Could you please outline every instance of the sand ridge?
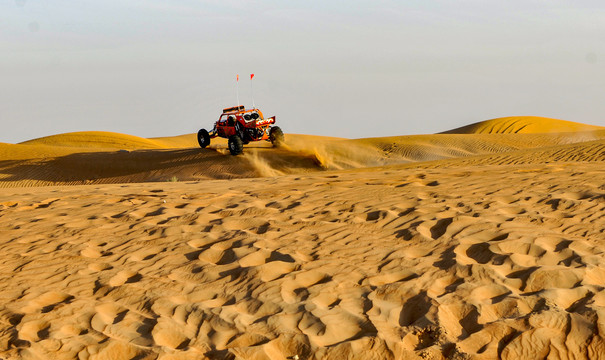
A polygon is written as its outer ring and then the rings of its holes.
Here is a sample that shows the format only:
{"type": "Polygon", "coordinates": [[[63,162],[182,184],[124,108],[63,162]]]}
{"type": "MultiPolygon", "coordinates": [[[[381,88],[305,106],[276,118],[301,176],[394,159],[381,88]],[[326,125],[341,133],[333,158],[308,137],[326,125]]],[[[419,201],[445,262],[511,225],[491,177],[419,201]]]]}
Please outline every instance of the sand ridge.
{"type": "Polygon", "coordinates": [[[493,119],[479,122],[444,132],[451,134],[504,134],[541,133],[585,132],[604,130],[604,127],[563,120],[533,116],[513,116],[493,119]]]}
{"type": "Polygon", "coordinates": [[[136,136],[110,132],[96,131],[87,131],[85,132],[75,132],[48,136],[23,142],[20,144],[29,145],[49,145],[65,147],[88,148],[111,149],[123,149],[127,150],[138,149],[144,149],[163,148],[162,142],[151,139],[140,138],[136,136]]]}

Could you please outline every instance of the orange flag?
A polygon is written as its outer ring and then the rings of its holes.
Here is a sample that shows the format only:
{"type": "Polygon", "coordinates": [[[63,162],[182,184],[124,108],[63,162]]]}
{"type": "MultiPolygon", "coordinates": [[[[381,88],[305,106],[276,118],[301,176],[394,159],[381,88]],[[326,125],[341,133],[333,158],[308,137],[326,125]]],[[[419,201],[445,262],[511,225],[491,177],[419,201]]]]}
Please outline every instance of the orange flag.
{"type": "Polygon", "coordinates": [[[239,74],[237,74],[236,77],[236,81],[239,81],[239,74]]]}
{"type": "Polygon", "coordinates": [[[255,74],[251,74],[250,77],[251,81],[253,79],[254,75],[255,74]]]}

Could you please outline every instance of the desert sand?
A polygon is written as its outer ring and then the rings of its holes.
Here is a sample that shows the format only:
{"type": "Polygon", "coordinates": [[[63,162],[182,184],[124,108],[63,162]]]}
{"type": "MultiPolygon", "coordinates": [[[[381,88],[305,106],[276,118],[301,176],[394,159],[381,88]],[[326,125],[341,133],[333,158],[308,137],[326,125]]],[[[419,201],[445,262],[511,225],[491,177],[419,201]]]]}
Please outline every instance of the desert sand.
{"type": "Polygon", "coordinates": [[[116,133],[88,132],[55,135],[18,144],[0,144],[0,359],[342,359],[592,359],[605,357],[605,128],[533,116],[489,120],[439,134],[365,139],[344,139],[288,134],[286,146],[275,150],[268,144],[248,144],[242,156],[229,156],[224,141],[214,141],[209,149],[198,149],[195,135],[150,139],[116,133]]]}

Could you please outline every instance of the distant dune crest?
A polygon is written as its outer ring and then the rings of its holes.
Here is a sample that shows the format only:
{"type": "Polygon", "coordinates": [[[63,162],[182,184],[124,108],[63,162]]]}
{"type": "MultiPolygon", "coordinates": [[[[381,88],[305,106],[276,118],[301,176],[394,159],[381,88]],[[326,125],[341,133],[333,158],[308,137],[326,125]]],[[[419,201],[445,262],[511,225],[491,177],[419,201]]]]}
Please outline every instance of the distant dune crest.
{"type": "Polygon", "coordinates": [[[91,148],[116,149],[127,149],[131,150],[138,149],[158,149],[164,147],[164,145],[152,139],[143,138],[136,136],[112,132],[96,131],[88,131],[84,132],[75,132],[53,135],[22,142],[23,145],[46,145],[72,147],[91,148]]]}
{"type": "Polygon", "coordinates": [[[604,127],[597,126],[563,120],[542,117],[530,116],[514,116],[512,117],[505,117],[488,120],[475,123],[441,133],[444,134],[505,134],[522,133],[527,134],[546,133],[579,132],[604,130],[604,127]]]}

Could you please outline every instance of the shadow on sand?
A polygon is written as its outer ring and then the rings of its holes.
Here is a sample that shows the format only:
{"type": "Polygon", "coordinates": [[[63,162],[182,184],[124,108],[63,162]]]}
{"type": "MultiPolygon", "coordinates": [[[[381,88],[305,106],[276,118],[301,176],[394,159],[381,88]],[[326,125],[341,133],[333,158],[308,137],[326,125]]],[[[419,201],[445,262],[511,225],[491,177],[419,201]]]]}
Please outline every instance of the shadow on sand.
{"type": "Polygon", "coordinates": [[[253,172],[245,159],[238,157],[224,155],[213,149],[194,149],[117,151],[113,152],[94,152],[76,153],[60,157],[44,159],[34,159],[19,161],[14,160],[0,161],[0,174],[4,175],[3,182],[27,182],[83,184],[96,183],[167,181],[176,176],[180,180],[207,179],[223,179],[249,177],[253,176],[253,172]]]}

